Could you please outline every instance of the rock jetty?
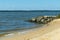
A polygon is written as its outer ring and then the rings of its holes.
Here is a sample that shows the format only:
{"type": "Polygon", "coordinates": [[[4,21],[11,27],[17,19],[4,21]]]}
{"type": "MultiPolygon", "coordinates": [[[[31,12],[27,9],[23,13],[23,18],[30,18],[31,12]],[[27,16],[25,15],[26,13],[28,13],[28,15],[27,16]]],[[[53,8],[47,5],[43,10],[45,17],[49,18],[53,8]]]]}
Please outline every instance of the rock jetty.
{"type": "Polygon", "coordinates": [[[43,24],[45,24],[52,21],[52,20],[56,19],[56,16],[38,16],[38,17],[30,19],[30,20],[27,21],[32,22],[43,24]]]}

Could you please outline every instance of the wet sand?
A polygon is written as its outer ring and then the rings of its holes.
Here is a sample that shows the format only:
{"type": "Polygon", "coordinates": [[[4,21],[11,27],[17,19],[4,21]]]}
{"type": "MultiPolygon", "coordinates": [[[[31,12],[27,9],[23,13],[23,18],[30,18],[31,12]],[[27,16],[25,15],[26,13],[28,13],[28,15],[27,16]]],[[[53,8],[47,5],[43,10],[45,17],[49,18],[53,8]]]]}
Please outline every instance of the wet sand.
{"type": "Polygon", "coordinates": [[[25,34],[14,32],[16,33],[11,33],[2,37],[0,37],[0,40],[59,40],[60,38],[59,39],[60,35],[60,19],[56,19],[51,22],[47,24],[40,28],[38,28],[35,30],[30,30],[30,31],[25,33],[25,34]]]}

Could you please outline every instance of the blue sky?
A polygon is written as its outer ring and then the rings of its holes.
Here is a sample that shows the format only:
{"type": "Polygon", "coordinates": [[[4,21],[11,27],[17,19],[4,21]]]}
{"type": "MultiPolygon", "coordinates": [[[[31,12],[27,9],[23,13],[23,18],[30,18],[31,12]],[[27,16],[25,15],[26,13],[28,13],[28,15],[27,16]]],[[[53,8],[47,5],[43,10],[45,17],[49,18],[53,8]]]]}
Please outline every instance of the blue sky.
{"type": "Polygon", "coordinates": [[[0,10],[60,10],[60,0],[0,0],[0,10]]]}

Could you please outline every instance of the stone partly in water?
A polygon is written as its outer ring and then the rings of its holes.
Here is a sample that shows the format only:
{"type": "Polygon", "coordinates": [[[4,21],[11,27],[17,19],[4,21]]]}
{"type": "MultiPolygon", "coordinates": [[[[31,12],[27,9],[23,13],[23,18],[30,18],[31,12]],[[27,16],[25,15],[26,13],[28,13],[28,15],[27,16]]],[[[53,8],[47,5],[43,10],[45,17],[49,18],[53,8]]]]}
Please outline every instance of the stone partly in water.
{"type": "Polygon", "coordinates": [[[31,22],[35,22],[35,18],[30,19],[33,21],[31,22]]]}
{"type": "Polygon", "coordinates": [[[36,19],[34,18],[30,19],[25,21],[31,22],[35,22],[36,19]]]}
{"type": "Polygon", "coordinates": [[[33,22],[43,24],[45,24],[51,21],[57,17],[55,16],[39,16],[35,18],[33,18],[30,20],[29,21],[29,22],[33,22]]]}

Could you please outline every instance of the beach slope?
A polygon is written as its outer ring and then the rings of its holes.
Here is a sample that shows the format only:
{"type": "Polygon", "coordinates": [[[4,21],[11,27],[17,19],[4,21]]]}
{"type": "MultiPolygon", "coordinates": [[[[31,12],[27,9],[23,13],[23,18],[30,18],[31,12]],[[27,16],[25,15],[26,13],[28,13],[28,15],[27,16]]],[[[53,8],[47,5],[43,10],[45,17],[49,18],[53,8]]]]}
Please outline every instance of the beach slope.
{"type": "Polygon", "coordinates": [[[7,36],[0,37],[0,40],[60,40],[60,19],[56,19],[54,20],[40,28],[35,29],[37,30],[32,30],[28,32],[25,34],[20,34],[16,33],[12,35],[11,34],[7,36]]]}

